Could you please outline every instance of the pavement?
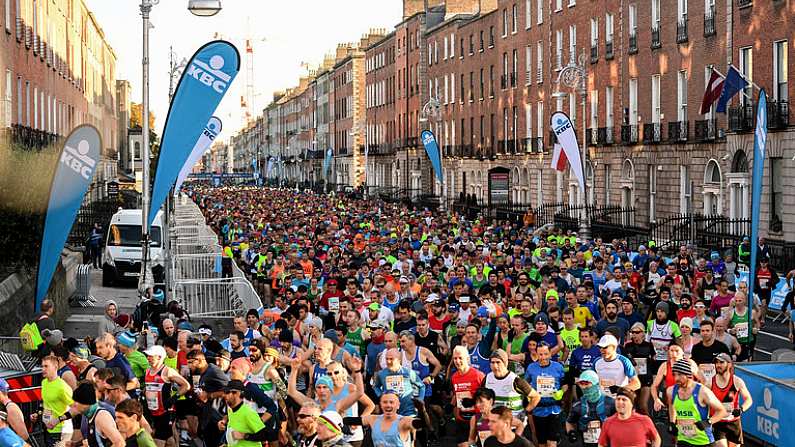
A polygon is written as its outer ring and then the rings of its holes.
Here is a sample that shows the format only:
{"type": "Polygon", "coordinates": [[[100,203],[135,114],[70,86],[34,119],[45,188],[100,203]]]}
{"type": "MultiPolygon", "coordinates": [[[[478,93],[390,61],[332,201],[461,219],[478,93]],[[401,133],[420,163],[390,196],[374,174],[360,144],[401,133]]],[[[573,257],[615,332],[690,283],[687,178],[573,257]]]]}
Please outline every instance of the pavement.
{"type": "Polygon", "coordinates": [[[137,282],[133,281],[125,284],[117,284],[113,287],[102,287],[102,269],[91,269],[91,294],[96,300],[95,307],[71,307],[71,314],[65,324],[63,332],[65,337],[71,337],[82,339],[89,335],[93,337],[97,337],[98,325],[104,313],[104,305],[109,300],[114,300],[117,304],[118,312],[131,314],[138,302],[137,282]]]}

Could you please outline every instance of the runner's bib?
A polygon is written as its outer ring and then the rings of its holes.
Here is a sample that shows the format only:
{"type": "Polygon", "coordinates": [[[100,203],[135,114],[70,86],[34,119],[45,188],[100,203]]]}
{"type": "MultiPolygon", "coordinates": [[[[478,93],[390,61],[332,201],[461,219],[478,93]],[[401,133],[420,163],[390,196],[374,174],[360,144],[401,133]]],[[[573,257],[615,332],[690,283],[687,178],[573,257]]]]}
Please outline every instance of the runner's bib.
{"type": "Polygon", "coordinates": [[[637,358],[635,359],[636,365],[636,370],[638,375],[646,375],[647,373],[647,359],[645,358],[637,358]]]}
{"type": "Polygon", "coordinates": [[[605,394],[612,397],[615,396],[610,392],[609,388],[612,386],[616,385],[616,381],[609,379],[601,379],[600,377],[599,384],[605,394]]]}
{"type": "Polygon", "coordinates": [[[485,431],[479,431],[478,434],[479,438],[481,442],[481,445],[485,445],[485,441],[491,436],[491,431],[487,431],[489,430],[485,431]]]}
{"type": "Polygon", "coordinates": [[[457,406],[460,411],[466,412],[470,412],[474,411],[474,407],[466,407],[463,403],[463,399],[471,399],[473,394],[469,391],[460,391],[455,393],[457,406]]]}
{"type": "Polygon", "coordinates": [[[703,375],[706,380],[706,383],[711,383],[712,379],[716,374],[715,365],[710,363],[711,364],[703,364],[699,365],[699,369],[700,369],[703,375]]]}
{"type": "Polygon", "coordinates": [[[387,376],[385,379],[385,385],[388,390],[396,392],[401,397],[404,393],[404,376],[387,376]]]}
{"type": "Polygon", "coordinates": [[[667,348],[671,341],[656,340],[652,340],[653,345],[655,353],[655,360],[659,361],[663,361],[667,360],[667,348]]]}
{"type": "Polygon", "coordinates": [[[583,439],[584,443],[589,444],[597,444],[601,433],[601,423],[598,419],[594,421],[590,421],[586,429],[583,433],[583,439]]]}
{"type": "Polygon", "coordinates": [[[539,376],[536,380],[537,390],[542,397],[552,397],[555,392],[557,391],[557,387],[555,383],[555,378],[546,376],[539,376]]]}
{"type": "Polygon", "coordinates": [[[338,313],[340,304],[339,297],[329,297],[328,300],[329,311],[331,312],[338,313]]]}
{"type": "Polygon", "coordinates": [[[747,321],[742,323],[735,324],[736,336],[739,339],[748,338],[749,332],[749,327],[747,321]]]}
{"type": "Polygon", "coordinates": [[[677,426],[679,431],[684,437],[689,438],[696,436],[698,430],[693,420],[677,420],[677,426]]]}

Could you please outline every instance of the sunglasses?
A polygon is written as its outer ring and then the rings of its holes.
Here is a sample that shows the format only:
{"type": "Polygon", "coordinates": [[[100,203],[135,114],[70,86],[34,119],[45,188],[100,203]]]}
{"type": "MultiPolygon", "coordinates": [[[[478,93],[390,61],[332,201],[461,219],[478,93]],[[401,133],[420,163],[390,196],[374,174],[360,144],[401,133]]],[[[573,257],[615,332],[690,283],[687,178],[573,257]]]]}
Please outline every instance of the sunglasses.
{"type": "Polygon", "coordinates": [[[638,330],[635,330],[631,331],[631,333],[636,334],[640,334],[644,333],[644,331],[638,330]]]}
{"type": "Polygon", "coordinates": [[[700,305],[695,305],[694,308],[699,309],[704,309],[707,307],[704,305],[698,304],[700,305]]]}
{"type": "Polygon", "coordinates": [[[313,416],[309,414],[302,414],[300,413],[295,416],[299,419],[301,419],[312,418],[313,416]]]}
{"type": "Polygon", "coordinates": [[[328,373],[332,375],[334,376],[343,374],[342,373],[342,371],[332,371],[328,373]]]}

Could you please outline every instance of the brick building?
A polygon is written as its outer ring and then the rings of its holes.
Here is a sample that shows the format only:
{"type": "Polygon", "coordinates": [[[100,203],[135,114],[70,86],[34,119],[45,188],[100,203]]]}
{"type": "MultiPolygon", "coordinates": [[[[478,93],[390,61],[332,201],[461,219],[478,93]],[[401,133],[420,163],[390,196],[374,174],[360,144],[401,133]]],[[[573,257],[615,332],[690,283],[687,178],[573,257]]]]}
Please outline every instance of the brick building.
{"type": "Polygon", "coordinates": [[[506,200],[530,208],[553,202],[622,207],[630,212],[627,221],[635,227],[651,228],[680,213],[719,215],[736,220],[749,217],[753,137],[757,91],[753,86],[730,101],[727,113],[700,114],[701,98],[713,67],[724,75],[731,64],[769,94],[769,134],[762,204],[762,231],[774,241],[795,241],[795,195],[784,186],[793,183],[793,132],[789,126],[789,41],[793,1],[709,0],[404,0],[403,17],[390,34],[338,53],[329,75],[329,145],[335,150],[336,183],[359,185],[362,168],[357,156],[365,141],[368,147],[367,185],[373,187],[397,188],[409,194],[432,193],[454,199],[467,194],[483,204],[506,200]],[[572,177],[549,168],[552,145],[548,125],[551,113],[564,110],[573,120],[580,140],[587,148],[585,198],[572,177]],[[443,151],[444,185],[436,184],[418,137],[423,128],[433,129],[443,151]],[[586,72],[583,92],[555,82],[569,63],[581,64],[586,72]],[[355,89],[363,92],[364,116],[358,114],[355,89]],[[438,113],[426,113],[432,99],[439,102],[438,113]],[[362,60],[362,76],[355,76],[354,60],[362,60]]]}

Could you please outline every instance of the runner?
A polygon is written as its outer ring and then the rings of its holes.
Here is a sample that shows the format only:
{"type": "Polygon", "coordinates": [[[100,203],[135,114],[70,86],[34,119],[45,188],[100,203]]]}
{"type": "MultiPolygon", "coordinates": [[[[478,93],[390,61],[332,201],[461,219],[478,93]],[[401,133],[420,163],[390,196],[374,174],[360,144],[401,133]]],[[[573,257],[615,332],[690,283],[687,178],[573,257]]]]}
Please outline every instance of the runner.
{"type": "Polygon", "coordinates": [[[518,376],[507,368],[508,362],[508,356],[505,351],[498,349],[492,353],[490,358],[491,370],[486,376],[481,386],[491,389],[495,392],[495,405],[508,407],[517,419],[524,422],[526,415],[536,408],[541,400],[541,395],[524,379],[518,376]]]}
{"type": "Polygon", "coordinates": [[[483,414],[483,408],[474,406],[475,397],[485,377],[483,373],[469,365],[469,354],[464,346],[459,345],[453,349],[452,364],[456,370],[451,378],[453,411],[456,429],[455,436],[459,447],[467,447],[473,440],[470,421],[479,413],[483,414]]]}
{"type": "Polygon", "coordinates": [[[586,370],[576,380],[578,386],[582,391],[583,396],[574,404],[567,418],[565,426],[568,442],[575,446],[580,439],[581,434],[583,447],[593,447],[597,445],[602,427],[606,419],[616,412],[614,398],[604,395],[599,384],[599,378],[593,370],[586,370]]]}
{"type": "Polygon", "coordinates": [[[66,446],[72,437],[73,431],[72,421],[68,411],[73,402],[73,391],[62,378],[58,377],[57,371],[58,365],[58,359],[53,356],[47,356],[42,361],[42,380],[41,391],[43,406],[42,421],[46,427],[45,440],[48,446],[66,446]]]}
{"type": "Polygon", "coordinates": [[[163,447],[173,437],[172,416],[171,410],[172,404],[172,393],[171,388],[172,384],[177,386],[177,396],[184,396],[190,389],[189,382],[175,370],[163,364],[166,357],[165,348],[156,344],[145,351],[146,358],[150,366],[145,372],[145,381],[144,395],[148,413],[151,419],[151,425],[154,430],[152,434],[158,447],[163,447]]]}
{"type": "MultiPolygon", "coordinates": [[[[3,419],[5,425],[24,441],[29,440],[29,434],[25,422],[24,416],[19,406],[10,399],[8,394],[10,389],[8,382],[4,379],[0,378],[0,412],[5,412],[5,418],[3,419]]],[[[3,438],[0,435],[0,440],[3,438]]]]}
{"type": "Polygon", "coordinates": [[[483,447],[531,447],[532,443],[525,438],[515,433],[512,428],[514,417],[510,409],[505,407],[498,407],[493,409],[489,416],[489,428],[492,434],[483,443],[483,447]]]}
{"type": "Polygon", "coordinates": [[[615,388],[625,386],[634,391],[639,389],[641,385],[640,380],[636,371],[630,360],[626,357],[616,352],[618,344],[616,337],[611,334],[606,334],[599,341],[598,346],[602,355],[594,364],[594,369],[598,375],[603,392],[611,397],[615,395],[615,388]]]}
{"type": "Polygon", "coordinates": [[[421,401],[415,399],[418,417],[400,415],[398,409],[402,404],[397,394],[389,390],[380,396],[379,405],[384,414],[379,415],[371,415],[360,417],[347,417],[342,420],[347,425],[364,425],[370,427],[373,445],[387,447],[412,447],[415,430],[425,427],[424,420],[427,416],[421,401]]]}
{"type": "Polygon", "coordinates": [[[615,403],[617,413],[606,420],[599,436],[598,447],[619,446],[643,446],[660,447],[662,441],[651,419],[647,416],[633,411],[633,403],[637,398],[633,391],[625,387],[621,387],[617,392],[615,403]]]}
{"type": "Polygon", "coordinates": [[[716,373],[711,380],[711,390],[722,404],[728,413],[724,418],[714,424],[713,430],[717,446],[722,447],[743,445],[743,434],[741,417],[742,413],[751,409],[753,404],[752,397],[742,378],[735,376],[733,368],[733,362],[728,353],[719,353],[714,360],[716,373]]]}
{"type": "Polygon", "coordinates": [[[640,389],[636,393],[639,399],[634,403],[639,413],[645,415],[649,415],[649,402],[651,398],[651,386],[655,375],[651,367],[655,353],[653,345],[645,339],[645,326],[640,322],[635,322],[630,329],[630,336],[629,340],[622,350],[632,362],[638,374],[641,385],[640,389]]]}
{"type": "Polygon", "coordinates": [[[535,436],[541,446],[555,447],[559,440],[559,417],[561,410],[560,402],[568,387],[564,382],[564,373],[563,366],[559,363],[551,360],[552,354],[549,346],[545,343],[541,343],[537,348],[538,361],[531,364],[526,369],[525,378],[541,397],[540,401],[532,411],[533,423],[535,430],[535,436]]]}
{"type": "Polygon", "coordinates": [[[667,388],[666,394],[669,405],[669,425],[668,430],[670,434],[677,437],[677,446],[685,447],[711,445],[715,440],[712,427],[713,423],[720,421],[729,414],[709,388],[693,380],[693,375],[691,363],[683,358],[675,362],[672,369],[675,379],[675,384],[667,388]]]}

